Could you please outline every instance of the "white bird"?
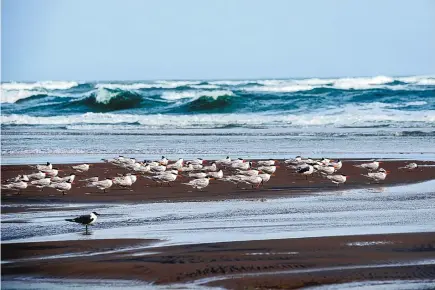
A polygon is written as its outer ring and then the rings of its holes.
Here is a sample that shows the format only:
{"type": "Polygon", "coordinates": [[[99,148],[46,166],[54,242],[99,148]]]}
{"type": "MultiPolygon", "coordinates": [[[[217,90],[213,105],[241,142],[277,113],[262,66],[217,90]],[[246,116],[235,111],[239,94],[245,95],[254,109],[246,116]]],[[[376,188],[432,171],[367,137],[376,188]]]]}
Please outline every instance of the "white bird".
{"type": "Polygon", "coordinates": [[[51,178],[51,181],[54,182],[62,182],[71,181],[71,183],[73,182],[75,178],[75,174],[71,174],[71,175],[64,177],[61,178],[61,177],[56,176],[51,178]]]}
{"type": "Polygon", "coordinates": [[[113,184],[113,183],[112,179],[108,178],[105,179],[100,181],[90,182],[92,183],[87,184],[87,187],[95,187],[106,192],[106,189],[110,188],[113,184]]]}
{"type": "Polygon", "coordinates": [[[399,169],[405,169],[412,170],[417,168],[419,166],[415,163],[411,163],[407,164],[407,165],[403,167],[399,167],[399,169]]]}
{"type": "Polygon", "coordinates": [[[251,169],[249,170],[238,170],[238,173],[243,175],[250,176],[257,175],[259,174],[259,170],[251,169]]]}
{"type": "Polygon", "coordinates": [[[207,176],[209,176],[215,179],[222,179],[223,177],[223,172],[224,171],[220,170],[217,172],[207,172],[207,176]]]}
{"type": "Polygon", "coordinates": [[[178,175],[178,171],[172,170],[167,172],[166,172],[158,174],[159,175],[150,176],[146,176],[146,178],[150,179],[160,184],[163,183],[168,183],[168,186],[170,186],[170,182],[174,182],[176,179],[178,175]]]}
{"type": "Polygon", "coordinates": [[[99,177],[97,176],[93,177],[92,177],[85,179],[80,180],[78,181],[89,182],[95,182],[99,180],[99,177]]]}
{"type": "Polygon", "coordinates": [[[359,164],[361,165],[353,165],[356,167],[366,169],[369,171],[374,171],[378,169],[380,164],[380,162],[376,161],[372,161],[374,162],[359,164]]]}
{"type": "Polygon", "coordinates": [[[330,161],[330,159],[326,158],[321,158],[319,162],[326,166],[329,165],[330,161]]]}
{"type": "Polygon", "coordinates": [[[258,174],[258,175],[262,180],[261,184],[264,185],[264,183],[268,182],[270,180],[271,176],[270,174],[266,173],[260,173],[262,174],[258,174]]]}
{"type": "Polygon", "coordinates": [[[70,190],[72,186],[72,185],[71,181],[67,181],[65,182],[56,183],[52,183],[48,186],[57,190],[58,191],[62,192],[63,195],[67,194],[65,192],[70,190]]]}
{"type": "Polygon", "coordinates": [[[337,184],[338,187],[339,185],[340,184],[345,183],[347,180],[347,176],[345,175],[340,174],[336,175],[328,175],[325,177],[335,184],[337,184]]]}
{"type": "Polygon", "coordinates": [[[167,166],[169,162],[169,160],[164,156],[162,156],[161,160],[158,162],[162,165],[167,166]]]}
{"type": "Polygon", "coordinates": [[[78,223],[86,226],[86,234],[88,234],[88,225],[91,225],[95,223],[99,214],[96,212],[92,212],[92,213],[88,215],[84,215],[77,217],[73,219],[65,219],[65,221],[78,223]]]}
{"type": "Polygon", "coordinates": [[[150,170],[152,171],[150,172],[162,172],[166,171],[166,166],[162,165],[157,165],[159,166],[151,166],[150,170]]]}
{"type": "Polygon", "coordinates": [[[178,170],[182,168],[183,166],[184,160],[185,159],[181,158],[180,159],[175,162],[175,163],[167,165],[167,169],[176,169],[178,170]]]}
{"type": "Polygon", "coordinates": [[[188,162],[193,165],[202,165],[204,162],[205,161],[201,158],[196,158],[196,159],[189,161],[188,162]]]}
{"type": "Polygon", "coordinates": [[[29,181],[29,177],[26,175],[19,175],[15,177],[8,180],[6,181],[12,183],[22,181],[27,182],[29,181]]]}
{"type": "Polygon", "coordinates": [[[30,180],[35,179],[41,179],[46,178],[46,173],[39,171],[39,172],[31,174],[28,174],[27,176],[30,180]]]}
{"type": "Polygon", "coordinates": [[[7,189],[14,190],[18,191],[18,194],[20,194],[22,190],[27,188],[28,185],[27,182],[21,181],[20,182],[16,182],[7,184],[1,186],[2,189],[7,189]]]}
{"type": "Polygon", "coordinates": [[[258,166],[270,166],[275,165],[275,163],[276,161],[271,159],[269,160],[259,161],[257,162],[258,166]]]}
{"type": "Polygon", "coordinates": [[[240,181],[249,184],[254,188],[255,185],[258,188],[263,181],[262,177],[258,176],[259,175],[255,176],[256,175],[252,176],[247,176],[240,181]]]}
{"type": "Polygon", "coordinates": [[[140,165],[139,167],[135,169],[136,172],[143,173],[147,173],[151,171],[151,166],[149,165],[140,165]]]}
{"type": "Polygon", "coordinates": [[[117,185],[121,187],[131,187],[132,183],[132,179],[128,176],[119,176],[121,177],[116,177],[112,179],[113,185],[117,185]]]}
{"type": "Polygon", "coordinates": [[[247,170],[252,166],[252,162],[235,162],[237,163],[232,163],[231,166],[232,170],[233,169],[247,170]]]}
{"type": "Polygon", "coordinates": [[[322,174],[330,175],[334,173],[335,171],[335,167],[333,165],[323,166],[314,165],[313,167],[316,169],[322,174]]]}
{"type": "Polygon", "coordinates": [[[314,167],[310,165],[307,166],[302,168],[297,171],[297,173],[301,174],[306,176],[306,179],[308,179],[308,175],[311,175],[314,171],[314,167]]]}
{"type": "Polygon", "coordinates": [[[50,178],[46,178],[42,179],[31,181],[31,185],[33,185],[42,190],[43,190],[44,187],[48,187],[51,183],[51,182],[50,178]]]}
{"type": "Polygon", "coordinates": [[[294,158],[288,159],[284,161],[284,163],[292,165],[297,165],[301,163],[303,163],[302,158],[301,156],[297,156],[294,158]]]}
{"type": "Polygon", "coordinates": [[[126,176],[130,178],[132,182],[133,185],[137,180],[137,176],[133,174],[128,173],[126,176]]]}
{"type": "Polygon", "coordinates": [[[228,155],[225,159],[217,160],[214,162],[217,164],[227,166],[231,164],[231,159],[228,155]]]}
{"type": "Polygon", "coordinates": [[[73,169],[80,172],[85,172],[89,170],[90,166],[89,164],[82,164],[78,165],[72,166],[72,170],[73,169]]]}
{"type": "Polygon", "coordinates": [[[47,169],[48,170],[43,170],[43,172],[47,175],[45,176],[53,177],[57,176],[59,172],[59,170],[55,168],[49,170],[47,169]]]}
{"type": "Polygon", "coordinates": [[[266,173],[272,174],[276,171],[277,167],[275,166],[261,166],[263,167],[259,167],[258,170],[266,173]]]}
{"type": "Polygon", "coordinates": [[[329,161],[329,165],[333,165],[336,171],[340,170],[342,167],[342,162],[339,158],[338,160],[330,162],[329,161]]]}
{"type": "Polygon", "coordinates": [[[181,168],[180,171],[185,172],[195,171],[194,170],[194,168],[192,164],[189,163],[185,165],[188,165],[186,166],[181,168]]]}
{"type": "Polygon", "coordinates": [[[199,173],[189,173],[189,177],[198,179],[202,178],[206,178],[207,177],[207,173],[201,172],[199,173]]]}
{"type": "Polygon", "coordinates": [[[209,185],[209,181],[213,178],[207,177],[206,178],[196,179],[192,180],[187,183],[183,183],[183,184],[191,186],[196,189],[197,189],[201,190],[209,185]]]}
{"type": "Polygon", "coordinates": [[[47,162],[46,165],[36,165],[35,168],[40,171],[51,170],[52,168],[52,164],[49,162],[47,162]]]}
{"type": "Polygon", "coordinates": [[[213,163],[209,166],[204,166],[202,169],[202,170],[207,171],[217,171],[218,167],[217,169],[216,162],[211,162],[213,163]]]}
{"type": "Polygon", "coordinates": [[[389,172],[382,168],[380,168],[378,172],[370,172],[366,175],[362,174],[362,175],[371,179],[376,182],[382,181],[386,179],[387,175],[389,172]]]}

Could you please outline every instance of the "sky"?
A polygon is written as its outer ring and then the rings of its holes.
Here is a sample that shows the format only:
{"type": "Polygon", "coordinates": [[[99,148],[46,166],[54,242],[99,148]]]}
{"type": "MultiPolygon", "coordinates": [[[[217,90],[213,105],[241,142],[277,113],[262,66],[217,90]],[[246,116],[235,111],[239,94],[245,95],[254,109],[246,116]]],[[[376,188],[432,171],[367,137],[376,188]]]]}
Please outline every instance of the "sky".
{"type": "Polygon", "coordinates": [[[261,1],[251,0],[187,0],[181,1],[167,0],[2,0],[1,15],[1,81],[85,80],[208,79],[365,76],[384,75],[422,75],[435,73],[435,1],[368,0],[364,1],[282,0],[261,1]]]}

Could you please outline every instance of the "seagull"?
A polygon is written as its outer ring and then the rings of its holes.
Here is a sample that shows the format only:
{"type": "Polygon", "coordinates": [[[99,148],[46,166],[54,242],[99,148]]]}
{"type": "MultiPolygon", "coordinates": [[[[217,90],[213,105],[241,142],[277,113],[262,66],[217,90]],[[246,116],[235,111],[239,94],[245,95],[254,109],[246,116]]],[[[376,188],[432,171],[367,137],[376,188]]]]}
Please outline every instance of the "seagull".
{"type": "Polygon", "coordinates": [[[271,166],[275,165],[275,163],[276,161],[271,159],[270,160],[260,161],[257,162],[258,166],[271,166]]]}
{"type": "Polygon", "coordinates": [[[69,181],[73,182],[75,178],[75,174],[70,174],[69,176],[63,177],[62,178],[57,176],[51,178],[51,181],[54,182],[64,182],[69,181]]]}
{"type": "Polygon", "coordinates": [[[354,165],[355,167],[367,169],[369,171],[374,171],[378,169],[380,164],[380,162],[376,161],[374,161],[370,163],[366,163],[358,165],[354,165]]]}
{"type": "Polygon", "coordinates": [[[95,223],[97,219],[97,216],[101,215],[96,212],[92,212],[92,213],[88,215],[84,215],[77,217],[73,219],[65,219],[65,221],[78,223],[86,226],[86,234],[88,234],[88,225],[91,225],[95,223]]]}
{"type": "Polygon", "coordinates": [[[330,162],[329,165],[333,165],[335,169],[335,171],[337,171],[341,169],[342,167],[342,162],[339,158],[338,160],[330,162]]]}
{"type": "Polygon", "coordinates": [[[211,177],[215,179],[222,179],[223,177],[223,172],[224,171],[220,170],[217,172],[207,172],[207,176],[211,177]]]}
{"type": "Polygon", "coordinates": [[[217,160],[214,162],[217,164],[226,166],[231,165],[231,159],[228,155],[225,159],[217,160]]]}
{"type": "Polygon", "coordinates": [[[252,169],[250,170],[238,170],[238,173],[243,175],[250,176],[257,175],[259,174],[259,170],[252,169]]]}
{"type": "Polygon", "coordinates": [[[204,166],[202,169],[202,170],[207,171],[217,171],[217,169],[216,162],[211,162],[213,163],[209,166],[204,166]]]}
{"type": "Polygon", "coordinates": [[[22,181],[18,182],[17,182],[6,184],[1,186],[2,189],[7,189],[14,190],[18,191],[18,194],[20,194],[22,190],[27,188],[28,184],[26,182],[22,181]]]}
{"type": "Polygon", "coordinates": [[[201,165],[205,162],[204,161],[202,158],[198,158],[196,159],[195,159],[191,161],[189,161],[189,163],[195,166],[196,165],[201,165]]]}
{"type": "Polygon", "coordinates": [[[46,187],[50,186],[51,182],[50,178],[44,178],[42,179],[31,181],[31,185],[37,186],[36,187],[41,189],[42,192],[43,190],[43,188],[46,187]]]}
{"type": "Polygon", "coordinates": [[[179,160],[172,164],[167,165],[167,169],[176,169],[178,170],[182,168],[183,166],[184,160],[183,158],[179,158],[179,160]]]}
{"type": "Polygon", "coordinates": [[[272,174],[276,171],[277,167],[278,166],[261,166],[263,167],[259,167],[258,170],[266,173],[272,174]]]}
{"type": "Polygon", "coordinates": [[[46,178],[46,173],[39,171],[39,172],[27,175],[27,176],[30,180],[33,179],[41,179],[46,178]]]}
{"type": "Polygon", "coordinates": [[[62,192],[63,195],[67,194],[65,192],[70,190],[72,186],[72,181],[68,180],[70,181],[61,182],[57,183],[52,183],[48,186],[57,190],[58,191],[62,192]]]}
{"type": "Polygon", "coordinates": [[[45,176],[53,177],[57,176],[59,172],[59,170],[55,168],[51,169],[43,170],[40,171],[42,171],[47,175],[45,176]]]}
{"type": "Polygon", "coordinates": [[[381,168],[377,171],[379,172],[370,172],[366,175],[363,174],[361,175],[369,178],[376,182],[382,181],[386,179],[388,173],[390,173],[391,172],[384,170],[386,169],[381,168]]]}
{"type": "Polygon", "coordinates": [[[308,175],[311,175],[314,171],[314,167],[310,165],[306,165],[308,166],[302,168],[297,171],[297,173],[302,174],[306,176],[306,180],[308,179],[308,175]]]}
{"type": "Polygon", "coordinates": [[[145,176],[145,177],[154,181],[159,184],[166,183],[168,183],[168,186],[171,186],[170,183],[171,182],[175,181],[178,175],[178,171],[176,170],[172,170],[170,171],[165,172],[152,176],[145,176]]]}
{"type": "Polygon", "coordinates": [[[46,165],[38,165],[34,166],[37,170],[41,171],[50,170],[52,169],[52,164],[49,162],[47,162],[46,165]]]}
{"type": "Polygon", "coordinates": [[[161,160],[158,162],[162,165],[167,166],[169,161],[165,156],[162,156],[161,160]]]}
{"type": "Polygon", "coordinates": [[[271,176],[270,174],[266,173],[262,173],[257,175],[262,179],[261,185],[265,185],[263,184],[267,182],[270,180],[271,176]]]}
{"type": "Polygon", "coordinates": [[[106,192],[106,189],[110,188],[113,184],[113,183],[112,179],[108,178],[107,178],[104,180],[92,182],[87,185],[87,187],[95,187],[106,192]]]}
{"type": "Polygon", "coordinates": [[[417,168],[419,166],[415,163],[411,163],[407,164],[407,165],[403,167],[399,167],[399,169],[405,169],[412,170],[417,168]]]}
{"type": "Polygon", "coordinates": [[[197,179],[204,178],[208,177],[207,176],[207,173],[201,172],[199,173],[189,173],[189,177],[197,179]]]}
{"type": "Polygon", "coordinates": [[[89,164],[82,164],[78,165],[72,166],[73,169],[80,172],[85,172],[89,170],[90,166],[89,164]]]}
{"type": "Polygon", "coordinates": [[[336,175],[327,175],[326,178],[330,180],[331,180],[335,185],[336,183],[338,188],[339,184],[344,183],[348,180],[347,179],[348,176],[340,174],[336,175]]]}
{"type": "Polygon", "coordinates": [[[335,171],[335,167],[332,165],[324,166],[314,165],[313,167],[317,170],[322,174],[330,175],[334,173],[335,171]]]}
{"type": "Polygon", "coordinates": [[[96,182],[100,179],[99,178],[98,176],[94,176],[96,177],[92,177],[85,179],[84,179],[78,181],[91,182],[96,182]]]}
{"type": "Polygon", "coordinates": [[[112,183],[113,181],[113,185],[117,185],[121,187],[131,187],[132,183],[132,179],[128,176],[119,176],[121,177],[117,177],[113,178],[112,183]]]}
{"type": "Polygon", "coordinates": [[[191,186],[196,189],[197,189],[201,190],[209,185],[209,181],[214,178],[207,177],[206,178],[196,179],[192,180],[187,183],[183,183],[183,184],[191,186]]]}

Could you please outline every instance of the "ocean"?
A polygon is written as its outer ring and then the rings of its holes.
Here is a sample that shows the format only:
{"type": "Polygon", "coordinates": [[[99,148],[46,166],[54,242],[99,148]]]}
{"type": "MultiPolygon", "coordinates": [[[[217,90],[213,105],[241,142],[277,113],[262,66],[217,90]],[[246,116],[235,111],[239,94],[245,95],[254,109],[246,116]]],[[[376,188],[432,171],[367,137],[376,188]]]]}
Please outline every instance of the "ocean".
{"type": "Polygon", "coordinates": [[[48,160],[55,162],[93,162],[105,157],[124,155],[134,156],[143,159],[154,159],[166,154],[169,158],[188,157],[221,158],[226,156],[250,158],[283,158],[299,155],[314,157],[359,157],[435,159],[435,76],[410,76],[402,77],[376,76],[375,77],[335,78],[220,80],[182,80],[85,82],[67,81],[26,82],[2,82],[1,89],[2,164],[14,164],[44,162],[48,160]]]}

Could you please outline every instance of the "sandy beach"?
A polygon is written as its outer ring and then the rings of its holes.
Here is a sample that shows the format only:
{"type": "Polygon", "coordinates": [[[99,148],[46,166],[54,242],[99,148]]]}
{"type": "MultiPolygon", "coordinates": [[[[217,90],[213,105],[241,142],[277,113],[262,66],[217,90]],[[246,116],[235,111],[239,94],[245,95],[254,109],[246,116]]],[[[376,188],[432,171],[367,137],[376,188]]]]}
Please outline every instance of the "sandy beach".
{"type": "Polygon", "coordinates": [[[251,287],[258,289],[282,288],[293,289],[308,286],[366,280],[435,279],[435,267],[430,261],[435,258],[435,233],[415,233],[409,234],[374,235],[250,241],[146,248],[151,241],[143,240],[104,240],[51,242],[15,244],[3,244],[2,250],[8,263],[3,264],[2,275],[36,275],[46,277],[108,279],[137,279],[160,284],[191,283],[222,286],[228,289],[244,289],[251,287]],[[64,258],[55,256],[65,252],[78,255],[64,258]],[[37,257],[41,258],[51,256],[44,259],[28,259],[37,257]],[[105,253],[108,248],[113,251],[105,253]],[[88,252],[95,255],[87,256],[88,252]]]}
{"type": "MultiPolygon", "coordinates": [[[[282,160],[279,160],[279,167],[268,183],[263,187],[254,190],[248,185],[240,185],[239,189],[235,184],[214,179],[209,186],[201,191],[193,189],[180,183],[188,182],[191,178],[181,176],[170,186],[158,186],[152,181],[139,175],[137,182],[129,189],[112,187],[106,193],[94,188],[87,188],[86,183],[78,180],[96,176],[102,179],[128,173],[126,169],[117,167],[111,164],[103,163],[92,164],[89,171],[85,173],[78,173],[72,189],[64,196],[52,188],[46,188],[42,191],[30,186],[19,195],[12,191],[3,190],[2,203],[49,202],[149,202],[174,201],[199,201],[237,199],[241,198],[252,199],[275,197],[285,197],[316,193],[323,191],[337,190],[337,186],[319,174],[313,174],[306,181],[305,176],[298,175],[292,170],[287,170],[282,160]]],[[[375,184],[361,174],[367,174],[367,171],[352,165],[364,163],[367,160],[343,160],[343,166],[339,173],[348,175],[348,181],[339,187],[338,190],[379,186],[389,186],[427,181],[435,178],[435,161],[415,161],[422,166],[412,171],[399,169],[412,161],[383,161],[381,167],[391,172],[385,181],[375,184]]],[[[36,172],[29,166],[12,165],[1,167],[2,181],[19,175],[36,172]]],[[[56,165],[61,171],[60,176],[65,176],[74,172],[70,164],[56,165]]],[[[224,176],[230,174],[229,170],[223,168],[224,176]]]]}

